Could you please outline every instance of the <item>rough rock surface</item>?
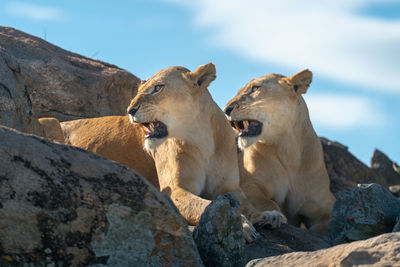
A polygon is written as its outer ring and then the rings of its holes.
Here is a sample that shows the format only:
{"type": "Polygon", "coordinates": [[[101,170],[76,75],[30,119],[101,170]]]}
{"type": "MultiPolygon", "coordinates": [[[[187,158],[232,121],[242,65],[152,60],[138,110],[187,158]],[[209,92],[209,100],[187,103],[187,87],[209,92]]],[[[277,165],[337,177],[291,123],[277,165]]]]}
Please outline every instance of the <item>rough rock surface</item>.
{"type": "Polygon", "coordinates": [[[253,259],[280,255],[282,254],[299,251],[313,251],[330,247],[331,245],[328,238],[320,236],[305,229],[298,228],[294,226],[285,224],[276,229],[259,229],[260,237],[250,244],[246,244],[245,253],[246,262],[247,262],[253,259]]]}
{"type": "Polygon", "coordinates": [[[320,138],[323,146],[325,163],[331,181],[330,188],[337,199],[339,191],[346,190],[352,190],[357,187],[357,184],[376,183],[380,184],[386,187],[388,186],[386,180],[356,158],[348,151],[347,147],[337,142],[333,142],[325,138],[320,138]]]}
{"type": "Polygon", "coordinates": [[[242,224],[240,206],[239,202],[234,198],[233,194],[227,193],[229,194],[219,196],[206,208],[193,232],[193,236],[199,252],[205,266],[245,266],[244,255],[244,250],[245,242],[242,231],[242,224]]]}
{"type": "Polygon", "coordinates": [[[371,169],[375,170],[375,172],[386,180],[386,185],[388,186],[395,185],[399,185],[400,183],[400,173],[399,173],[395,170],[395,166],[397,166],[397,164],[388,158],[384,153],[377,149],[376,148],[371,159],[371,169]]]}
{"type": "Polygon", "coordinates": [[[35,134],[40,136],[44,136],[44,132],[32,110],[32,104],[25,84],[21,75],[21,68],[14,56],[13,56],[0,46],[0,125],[4,125],[11,128],[17,129],[23,132],[35,134]]]}
{"type": "Polygon", "coordinates": [[[84,57],[80,55],[64,50],[41,39],[9,27],[0,27],[0,46],[16,58],[20,66],[20,74],[25,81],[34,109],[39,117],[55,117],[61,121],[109,115],[124,115],[129,102],[137,92],[137,88],[140,81],[137,77],[113,65],[84,57]]]}
{"type": "Polygon", "coordinates": [[[156,266],[174,265],[187,266],[202,266],[201,260],[186,223],[168,197],[158,191],[144,179],[133,171],[86,151],[66,145],[52,143],[41,138],[20,133],[0,125],[0,266],[18,265],[35,266],[156,266]]]}
{"type": "Polygon", "coordinates": [[[313,252],[296,252],[268,258],[254,260],[245,265],[248,267],[275,266],[295,267],[304,266],[378,266],[399,266],[400,260],[400,233],[390,233],[366,240],[354,242],[349,244],[345,244],[326,249],[313,252]]]}
{"type": "Polygon", "coordinates": [[[341,192],[334,206],[331,219],[328,225],[330,234],[335,243],[346,242],[365,239],[385,233],[391,232],[394,226],[396,218],[400,213],[400,201],[385,188],[377,184],[363,184],[352,191],[345,191],[341,192]]]}

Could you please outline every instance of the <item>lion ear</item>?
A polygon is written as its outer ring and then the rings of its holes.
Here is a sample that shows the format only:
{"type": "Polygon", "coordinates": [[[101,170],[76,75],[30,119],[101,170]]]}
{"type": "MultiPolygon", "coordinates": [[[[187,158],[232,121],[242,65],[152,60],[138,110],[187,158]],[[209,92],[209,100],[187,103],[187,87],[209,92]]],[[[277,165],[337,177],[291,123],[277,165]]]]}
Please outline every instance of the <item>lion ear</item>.
{"type": "Polygon", "coordinates": [[[298,94],[305,94],[312,81],[312,76],[313,76],[311,71],[307,69],[304,69],[289,77],[283,78],[291,85],[294,92],[298,94]]]}
{"type": "Polygon", "coordinates": [[[196,92],[200,92],[209,86],[210,83],[215,80],[216,76],[216,68],[214,64],[212,63],[207,63],[209,64],[202,65],[198,67],[195,71],[186,73],[184,75],[194,84],[197,89],[196,92]]]}

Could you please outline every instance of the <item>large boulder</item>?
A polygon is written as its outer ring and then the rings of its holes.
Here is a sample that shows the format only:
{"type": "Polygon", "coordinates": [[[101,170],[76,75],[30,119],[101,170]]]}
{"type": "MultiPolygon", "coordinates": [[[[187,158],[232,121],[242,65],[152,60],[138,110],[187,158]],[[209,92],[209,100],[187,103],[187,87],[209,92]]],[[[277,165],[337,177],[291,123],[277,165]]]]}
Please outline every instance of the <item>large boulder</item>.
{"type": "Polygon", "coordinates": [[[400,233],[390,233],[366,240],[335,246],[331,248],[312,252],[297,252],[261,259],[257,259],[250,262],[245,266],[250,267],[277,266],[293,267],[307,266],[399,266],[400,258],[400,233]]]}
{"type": "Polygon", "coordinates": [[[334,206],[331,219],[328,225],[330,234],[335,243],[346,242],[365,239],[385,233],[391,232],[396,222],[396,218],[400,213],[400,201],[385,188],[377,184],[363,184],[352,191],[345,191],[341,192],[334,206]]]}
{"type": "Polygon", "coordinates": [[[124,115],[131,99],[136,95],[138,85],[140,81],[137,77],[113,65],[79,55],[62,49],[36,37],[8,27],[0,27],[0,46],[16,58],[20,66],[19,72],[25,82],[35,110],[39,117],[55,117],[61,121],[109,115],[124,115]]]}
{"type": "Polygon", "coordinates": [[[24,132],[44,136],[44,132],[32,108],[32,104],[25,84],[21,74],[21,67],[14,56],[9,53],[3,48],[0,45],[0,125],[4,125],[18,130],[24,132]]]}
{"type": "Polygon", "coordinates": [[[397,164],[394,162],[386,155],[381,151],[377,149],[376,148],[371,159],[371,169],[372,169],[379,175],[385,179],[387,187],[388,186],[399,185],[400,183],[400,174],[397,169],[397,164]]]}
{"type": "Polygon", "coordinates": [[[53,143],[37,137],[20,133],[0,125],[0,266],[86,266],[90,265],[105,266],[202,266],[196,246],[184,220],[168,197],[157,190],[143,178],[133,171],[89,152],[70,146],[53,143]]]}
{"type": "Polygon", "coordinates": [[[337,142],[333,142],[325,138],[320,138],[323,147],[325,163],[330,179],[330,188],[335,197],[338,197],[338,193],[343,190],[352,190],[357,187],[357,184],[377,183],[387,187],[388,185],[384,177],[382,177],[373,170],[364,164],[349,152],[347,147],[337,142]]]}
{"type": "Polygon", "coordinates": [[[233,194],[227,193],[229,194],[219,196],[206,208],[193,232],[193,236],[199,252],[205,266],[228,266],[245,266],[244,252],[245,242],[242,230],[242,223],[240,205],[238,201],[234,198],[233,194]]]}
{"type": "Polygon", "coordinates": [[[253,242],[246,245],[245,252],[245,256],[246,262],[254,259],[275,256],[298,251],[313,251],[332,247],[329,239],[323,236],[321,236],[308,230],[299,228],[288,224],[284,224],[276,229],[259,229],[260,237],[253,242]]]}

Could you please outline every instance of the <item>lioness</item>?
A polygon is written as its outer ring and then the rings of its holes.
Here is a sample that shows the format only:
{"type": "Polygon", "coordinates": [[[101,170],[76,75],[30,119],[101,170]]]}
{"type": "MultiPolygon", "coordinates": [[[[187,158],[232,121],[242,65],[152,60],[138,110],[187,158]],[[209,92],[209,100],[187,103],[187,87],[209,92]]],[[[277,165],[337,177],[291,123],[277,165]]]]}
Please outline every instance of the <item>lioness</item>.
{"type": "MultiPolygon", "coordinates": [[[[222,110],[216,105],[207,89],[216,76],[215,66],[211,63],[203,66],[192,72],[182,67],[172,67],[162,70],[140,85],[137,96],[131,102],[128,111],[132,124],[129,123],[128,117],[113,116],[93,119],[86,119],[61,123],[67,143],[96,152],[105,157],[119,162],[138,171],[145,177],[158,186],[161,191],[169,195],[189,224],[196,225],[205,208],[217,195],[232,191],[242,204],[242,212],[251,222],[261,225],[268,224],[275,228],[287,219],[281,214],[269,211],[259,212],[248,202],[239,185],[239,172],[236,153],[235,136],[222,110]],[[149,156],[144,154],[143,147],[151,155],[149,163],[149,156]]],[[[244,220],[244,236],[250,242],[257,234],[253,227],[244,220]]]]}
{"type": "Polygon", "coordinates": [[[251,203],[257,208],[263,210],[271,207],[271,199],[277,202],[284,212],[290,223],[298,226],[302,221],[308,229],[324,232],[327,230],[327,225],[335,199],[329,189],[329,178],[325,166],[321,144],[312,126],[306,104],[302,96],[307,90],[312,80],[312,72],[308,70],[303,70],[290,77],[274,74],[266,75],[251,81],[243,88],[238,93],[225,107],[225,112],[238,135],[238,144],[242,151],[240,158],[240,166],[241,186],[251,203]]]}

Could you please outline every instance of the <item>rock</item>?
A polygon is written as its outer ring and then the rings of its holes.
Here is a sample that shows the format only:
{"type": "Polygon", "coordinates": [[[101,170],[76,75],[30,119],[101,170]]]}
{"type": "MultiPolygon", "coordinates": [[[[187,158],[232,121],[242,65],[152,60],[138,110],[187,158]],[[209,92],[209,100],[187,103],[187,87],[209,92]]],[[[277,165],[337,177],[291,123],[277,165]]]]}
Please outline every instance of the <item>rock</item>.
{"type": "Polygon", "coordinates": [[[32,109],[32,104],[25,84],[21,74],[21,67],[15,58],[0,46],[0,125],[4,125],[8,127],[16,129],[23,132],[35,134],[41,136],[45,135],[41,126],[38,122],[38,120],[32,109]]]}
{"type": "Polygon", "coordinates": [[[157,190],[143,178],[133,171],[94,154],[71,146],[50,142],[44,139],[20,133],[0,125],[0,266],[86,266],[90,265],[103,266],[162,266],[167,265],[190,266],[202,266],[195,244],[184,220],[168,197],[157,190]]]}
{"type": "Polygon", "coordinates": [[[387,186],[396,185],[400,184],[400,172],[399,174],[396,167],[394,167],[398,165],[395,163],[387,157],[384,153],[377,149],[376,148],[371,159],[371,169],[375,170],[375,172],[379,175],[384,178],[387,186]]]}
{"type": "Polygon", "coordinates": [[[90,59],[74,53],[64,50],[41,39],[9,27],[0,27],[0,46],[16,58],[20,66],[20,74],[25,81],[34,109],[39,117],[54,117],[61,121],[109,115],[125,115],[129,102],[137,92],[137,88],[140,81],[137,77],[113,65],[96,60],[90,59]]]}
{"type": "Polygon", "coordinates": [[[400,214],[399,214],[396,219],[396,223],[394,227],[393,228],[392,232],[400,232],[400,214]]]}
{"type": "Polygon", "coordinates": [[[335,246],[331,248],[312,252],[296,252],[268,258],[253,260],[246,265],[247,267],[280,266],[290,267],[309,266],[399,266],[400,258],[400,233],[388,233],[371,239],[335,246]]]}
{"type": "Polygon", "coordinates": [[[207,266],[245,266],[244,255],[244,251],[245,241],[243,237],[240,205],[238,201],[234,198],[233,194],[227,193],[229,194],[219,196],[206,208],[193,232],[193,236],[203,263],[207,266]]]}
{"type": "Polygon", "coordinates": [[[329,221],[328,228],[331,236],[335,243],[345,242],[365,239],[385,233],[391,232],[395,223],[396,218],[400,213],[400,201],[385,188],[377,184],[363,184],[352,191],[345,191],[341,192],[334,206],[331,220],[329,221]]]}
{"type": "Polygon", "coordinates": [[[280,255],[282,254],[299,251],[313,251],[330,247],[331,245],[328,239],[310,231],[286,224],[276,229],[259,229],[260,237],[253,242],[246,245],[245,252],[246,263],[247,262],[253,259],[280,255]]]}
{"type": "Polygon", "coordinates": [[[357,187],[357,184],[377,183],[387,187],[386,180],[356,158],[347,149],[347,147],[337,142],[333,142],[325,138],[320,138],[321,142],[323,146],[325,163],[331,183],[330,188],[337,199],[339,191],[346,190],[352,190],[357,187]]]}

